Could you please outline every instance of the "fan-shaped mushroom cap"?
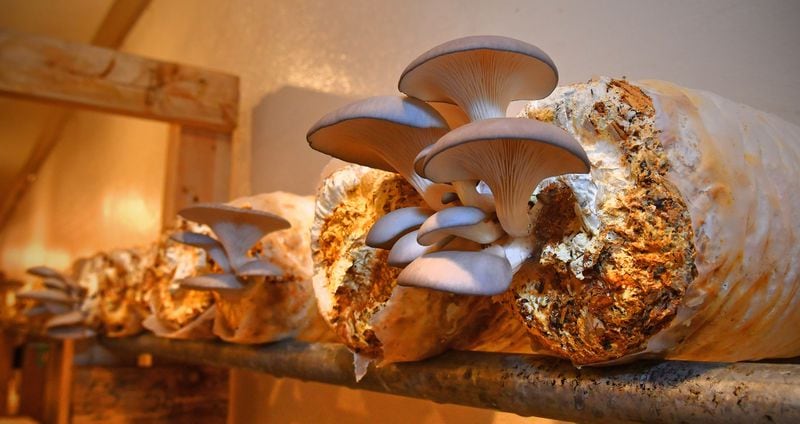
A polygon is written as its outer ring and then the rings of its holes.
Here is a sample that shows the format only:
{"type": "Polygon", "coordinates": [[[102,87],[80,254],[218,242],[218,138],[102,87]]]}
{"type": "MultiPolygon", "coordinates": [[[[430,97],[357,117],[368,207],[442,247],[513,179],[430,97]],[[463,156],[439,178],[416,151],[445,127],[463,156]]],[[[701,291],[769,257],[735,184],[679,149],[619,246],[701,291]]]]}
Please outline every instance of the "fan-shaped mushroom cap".
{"type": "Polygon", "coordinates": [[[271,232],[285,229],[290,227],[289,222],[283,218],[268,212],[252,209],[246,209],[220,204],[198,204],[180,210],[179,215],[186,219],[209,226],[217,237],[224,248],[231,266],[236,271],[243,265],[251,259],[247,257],[247,251],[265,235],[271,232]]]}
{"type": "MultiPolygon", "coordinates": [[[[48,279],[57,280],[63,282],[67,286],[72,287],[76,287],[77,285],[71,278],[56,270],[52,268],[45,266],[37,266],[26,269],[26,271],[28,274],[40,277],[46,280],[48,279]]],[[[58,283],[52,282],[53,286],[58,283]]]]}
{"type": "Polygon", "coordinates": [[[45,303],[74,304],[78,303],[78,299],[75,298],[62,291],[50,289],[45,289],[43,290],[26,290],[17,292],[15,297],[22,299],[29,299],[45,303]]]}
{"type": "Polygon", "coordinates": [[[393,96],[381,96],[365,99],[345,106],[325,116],[312,126],[306,136],[311,148],[346,161],[401,174],[425,199],[432,208],[440,207],[440,201],[426,192],[430,182],[413,172],[413,162],[420,150],[433,143],[448,131],[448,126],[444,119],[432,108],[425,103],[416,99],[393,96]]]}
{"type": "Polygon", "coordinates": [[[232,274],[204,274],[179,280],[179,284],[183,288],[194,290],[227,291],[237,291],[243,289],[244,287],[236,276],[232,274]]]}
{"type": "Polygon", "coordinates": [[[372,226],[365,239],[365,244],[371,247],[385,249],[390,249],[399,238],[418,227],[429,217],[435,212],[431,209],[422,207],[407,207],[392,211],[382,217],[372,226]]]}
{"type": "Polygon", "coordinates": [[[429,153],[424,164],[424,172],[432,181],[447,182],[469,180],[480,180],[486,183],[492,192],[499,221],[505,231],[514,237],[523,237],[529,235],[531,229],[528,213],[528,204],[531,195],[540,181],[545,178],[570,173],[584,173],[589,171],[589,160],[581,146],[571,135],[555,126],[534,120],[514,118],[498,118],[474,122],[453,130],[439,140],[429,153]]]}
{"type": "Polygon", "coordinates": [[[465,295],[482,295],[486,296],[499,294],[505,291],[510,284],[513,276],[509,262],[504,258],[488,253],[468,251],[440,251],[427,254],[418,258],[408,265],[398,276],[398,284],[404,286],[411,286],[443,291],[465,295]]]}
{"type": "Polygon", "coordinates": [[[201,248],[206,251],[211,258],[215,261],[225,273],[231,272],[230,265],[223,246],[219,241],[209,236],[204,234],[186,231],[171,234],[170,239],[176,242],[195,247],[201,248]]]}
{"type": "Polygon", "coordinates": [[[496,36],[472,36],[448,41],[424,53],[409,64],[400,77],[398,87],[401,92],[425,101],[453,103],[462,108],[472,121],[505,116],[507,106],[511,101],[524,99],[531,100],[540,99],[549,95],[557,85],[558,73],[555,65],[549,56],[536,46],[511,38],[496,36]]]}
{"type": "Polygon", "coordinates": [[[502,229],[495,221],[489,220],[490,216],[478,208],[470,206],[453,206],[442,210],[431,216],[421,225],[418,231],[417,241],[422,245],[431,245],[451,235],[470,240],[482,244],[492,243],[505,234],[502,229]]]}
{"type": "Polygon", "coordinates": [[[52,338],[59,339],[82,339],[96,337],[96,332],[93,330],[84,326],[60,326],[46,329],[46,335],[52,338]]]}
{"type": "Polygon", "coordinates": [[[283,270],[278,266],[262,259],[254,259],[242,265],[238,270],[237,275],[245,277],[250,276],[278,277],[283,275],[283,270]]]}
{"type": "Polygon", "coordinates": [[[416,259],[425,254],[435,251],[448,242],[454,237],[450,236],[432,245],[428,246],[420,245],[417,241],[417,231],[413,231],[399,238],[390,251],[386,262],[391,266],[398,267],[404,267],[416,259]]]}
{"type": "Polygon", "coordinates": [[[53,317],[48,320],[45,324],[45,328],[61,327],[68,326],[79,325],[84,323],[85,317],[82,312],[77,310],[73,310],[53,317]]]}

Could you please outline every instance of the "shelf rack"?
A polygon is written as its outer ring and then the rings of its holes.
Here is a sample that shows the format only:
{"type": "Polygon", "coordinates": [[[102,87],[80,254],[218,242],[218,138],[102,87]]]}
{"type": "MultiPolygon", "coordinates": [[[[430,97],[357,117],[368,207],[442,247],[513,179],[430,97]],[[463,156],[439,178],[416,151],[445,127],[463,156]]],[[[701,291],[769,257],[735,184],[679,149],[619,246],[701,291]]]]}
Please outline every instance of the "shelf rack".
{"type": "Polygon", "coordinates": [[[497,410],[523,415],[584,422],[607,422],[611,421],[660,422],[800,422],[800,364],[796,361],[769,363],[708,363],[677,361],[644,361],[628,365],[605,368],[576,368],[566,361],[530,355],[453,351],[425,361],[372,367],[360,382],[355,382],[351,352],[340,344],[287,341],[260,346],[249,346],[203,341],[168,340],[147,334],[139,337],[101,340],[102,344],[113,351],[132,353],[149,353],[154,356],[188,363],[259,371],[277,376],[312,381],[429,400],[497,410]]]}

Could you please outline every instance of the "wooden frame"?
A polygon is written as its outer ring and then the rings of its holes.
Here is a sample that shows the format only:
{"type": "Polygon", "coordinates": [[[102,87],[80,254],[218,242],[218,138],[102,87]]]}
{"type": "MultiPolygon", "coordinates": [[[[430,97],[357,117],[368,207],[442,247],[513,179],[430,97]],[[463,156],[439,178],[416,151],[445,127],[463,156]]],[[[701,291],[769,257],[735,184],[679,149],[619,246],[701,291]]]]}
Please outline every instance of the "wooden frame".
{"type": "MultiPolygon", "coordinates": [[[[164,190],[162,223],[167,226],[172,223],[178,210],[193,203],[227,201],[229,192],[231,168],[230,154],[234,131],[238,120],[239,80],[236,76],[190,66],[145,58],[107,48],[0,30],[0,95],[44,102],[56,105],[42,130],[31,155],[0,205],[0,228],[7,224],[16,206],[59,138],[61,131],[72,115],[71,108],[87,109],[161,121],[171,124],[164,190]]],[[[65,423],[69,421],[70,408],[71,387],[74,346],[71,342],[31,342],[24,348],[20,410],[34,418],[50,423],[65,423]]],[[[117,48],[150,0],[116,0],[94,38],[94,44],[117,48]]],[[[10,348],[0,351],[0,378],[9,370],[10,348]]]]}

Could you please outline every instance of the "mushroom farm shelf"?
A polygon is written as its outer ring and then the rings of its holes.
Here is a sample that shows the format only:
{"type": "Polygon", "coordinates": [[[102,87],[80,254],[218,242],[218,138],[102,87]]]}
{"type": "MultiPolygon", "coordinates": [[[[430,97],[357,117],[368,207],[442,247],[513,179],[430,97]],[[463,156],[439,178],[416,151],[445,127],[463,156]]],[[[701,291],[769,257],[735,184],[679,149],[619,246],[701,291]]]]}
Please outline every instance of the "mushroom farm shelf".
{"type": "Polygon", "coordinates": [[[101,343],[112,350],[151,354],[155,356],[190,363],[255,370],[273,375],[455,404],[500,410],[526,416],[536,416],[583,422],[632,421],[653,422],[800,422],[800,365],[796,360],[773,363],[709,363],[674,361],[644,362],[607,368],[576,368],[564,361],[528,355],[452,351],[426,361],[394,364],[371,369],[358,384],[353,377],[352,355],[343,345],[322,343],[314,344],[288,341],[259,346],[249,346],[212,342],[171,340],[144,335],[132,338],[102,339],[101,343]]]}

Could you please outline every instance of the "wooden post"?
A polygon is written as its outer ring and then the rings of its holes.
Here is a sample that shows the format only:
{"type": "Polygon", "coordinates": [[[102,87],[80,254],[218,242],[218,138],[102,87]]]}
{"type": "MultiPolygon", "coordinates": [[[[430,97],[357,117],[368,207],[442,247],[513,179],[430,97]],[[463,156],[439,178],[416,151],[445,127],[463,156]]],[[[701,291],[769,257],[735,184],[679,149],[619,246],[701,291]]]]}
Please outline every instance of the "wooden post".
{"type": "Polygon", "coordinates": [[[10,386],[14,372],[13,365],[14,354],[15,348],[15,344],[12,336],[5,331],[0,331],[0,417],[10,415],[9,404],[10,386]]]}
{"type": "Polygon", "coordinates": [[[37,342],[29,342],[24,345],[21,375],[20,396],[20,415],[26,416],[38,421],[44,420],[44,412],[46,376],[45,366],[50,349],[49,343],[36,341],[37,342]]]}
{"type": "Polygon", "coordinates": [[[171,227],[179,210],[192,204],[204,202],[223,202],[228,200],[231,168],[231,133],[177,125],[172,125],[169,142],[162,214],[162,228],[171,227]]]}
{"type": "Polygon", "coordinates": [[[70,340],[63,341],[30,342],[25,345],[22,369],[22,378],[20,392],[20,414],[45,423],[64,424],[69,423],[72,382],[72,368],[74,356],[74,341],[70,340]]]}

